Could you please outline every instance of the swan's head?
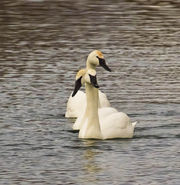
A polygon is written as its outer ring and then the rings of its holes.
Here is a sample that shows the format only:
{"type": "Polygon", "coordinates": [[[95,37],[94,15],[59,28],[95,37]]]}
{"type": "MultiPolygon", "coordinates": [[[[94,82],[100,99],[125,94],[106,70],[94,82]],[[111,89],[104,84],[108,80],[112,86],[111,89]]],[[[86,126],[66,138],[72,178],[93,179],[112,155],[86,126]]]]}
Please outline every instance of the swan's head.
{"type": "Polygon", "coordinates": [[[96,71],[92,69],[86,70],[87,69],[83,69],[79,71],[78,72],[76,76],[75,87],[73,93],[72,92],[72,97],[75,96],[75,95],[84,83],[88,83],[95,87],[95,88],[99,88],[99,84],[98,86],[96,76],[96,71]]]}
{"type": "Polygon", "coordinates": [[[102,66],[105,70],[110,71],[112,70],[107,66],[107,65],[105,61],[104,57],[101,51],[97,50],[92,51],[88,56],[87,61],[90,65],[97,67],[95,66],[102,66]]]}

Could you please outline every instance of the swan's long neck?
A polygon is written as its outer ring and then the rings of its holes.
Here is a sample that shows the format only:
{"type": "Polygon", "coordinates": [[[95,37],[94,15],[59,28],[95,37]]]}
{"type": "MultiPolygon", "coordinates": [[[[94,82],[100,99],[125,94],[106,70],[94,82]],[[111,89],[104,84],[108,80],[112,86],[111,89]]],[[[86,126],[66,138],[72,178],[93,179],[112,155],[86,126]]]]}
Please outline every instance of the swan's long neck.
{"type": "Polygon", "coordinates": [[[98,107],[98,100],[99,98],[98,89],[93,87],[91,84],[85,83],[86,94],[87,102],[86,113],[88,121],[84,124],[80,130],[79,135],[80,138],[95,138],[99,139],[102,138],[101,134],[100,123],[99,125],[98,107]]]}
{"type": "Polygon", "coordinates": [[[92,62],[91,64],[87,58],[86,64],[86,68],[89,69],[97,70],[96,69],[96,65],[93,65],[92,62]]]}
{"type": "MultiPolygon", "coordinates": [[[[96,65],[91,64],[87,58],[86,64],[86,68],[87,70],[90,69],[96,70],[96,65]]],[[[99,108],[101,105],[98,97],[98,102],[99,108]]]]}

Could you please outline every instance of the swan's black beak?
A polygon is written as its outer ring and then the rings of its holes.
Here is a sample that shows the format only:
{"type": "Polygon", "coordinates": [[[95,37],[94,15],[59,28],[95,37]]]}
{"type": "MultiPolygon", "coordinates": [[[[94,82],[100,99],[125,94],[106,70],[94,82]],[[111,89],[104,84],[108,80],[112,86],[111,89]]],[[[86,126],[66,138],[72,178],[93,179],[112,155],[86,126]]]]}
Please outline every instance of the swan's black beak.
{"type": "Polygon", "coordinates": [[[78,91],[81,87],[82,86],[81,82],[82,76],[80,78],[76,80],[75,85],[74,92],[73,90],[72,97],[74,97],[78,91]]]}
{"type": "Polygon", "coordinates": [[[105,59],[101,58],[97,56],[97,57],[99,60],[99,65],[101,66],[106,70],[110,72],[111,72],[111,70],[107,65],[105,61],[105,59]]]}
{"type": "Polygon", "coordinates": [[[95,88],[99,88],[99,84],[98,86],[96,75],[94,76],[89,74],[91,83],[95,88]]]}

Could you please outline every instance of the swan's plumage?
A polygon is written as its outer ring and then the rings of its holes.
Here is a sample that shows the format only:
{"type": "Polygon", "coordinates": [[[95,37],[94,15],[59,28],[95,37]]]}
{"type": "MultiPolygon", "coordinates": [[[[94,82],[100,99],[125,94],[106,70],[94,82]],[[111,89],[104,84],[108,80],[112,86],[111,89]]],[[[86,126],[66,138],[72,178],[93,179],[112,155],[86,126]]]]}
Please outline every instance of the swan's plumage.
{"type": "Polygon", "coordinates": [[[72,92],[68,100],[67,105],[65,116],[65,117],[70,118],[75,118],[80,116],[80,114],[81,116],[86,107],[86,97],[84,92],[82,91],[78,91],[74,97],[72,97],[72,92]]]}
{"type": "Polygon", "coordinates": [[[121,112],[117,112],[110,114],[101,120],[100,118],[100,123],[101,131],[103,139],[118,138],[131,138],[133,137],[134,129],[136,123],[131,123],[130,119],[125,113],[121,112]]]}

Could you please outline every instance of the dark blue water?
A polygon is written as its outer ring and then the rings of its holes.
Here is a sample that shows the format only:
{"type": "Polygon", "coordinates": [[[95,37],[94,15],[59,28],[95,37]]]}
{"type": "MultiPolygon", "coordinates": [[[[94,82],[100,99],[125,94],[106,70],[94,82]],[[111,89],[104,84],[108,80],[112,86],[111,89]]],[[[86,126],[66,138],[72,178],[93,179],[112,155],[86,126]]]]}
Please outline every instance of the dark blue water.
{"type": "Polygon", "coordinates": [[[179,41],[180,29],[180,1],[145,1],[141,0],[127,1],[93,1],[87,0],[83,1],[39,0],[1,0],[0,13],[0,184],[20,185],[35,184],[104,184],[126,185],[133,184],[150,184],[154,185],[164,184],[179,185],[180,157],[180,47],[179,41]],[[99,49],[104,53],[106,60],[114,72],[109,73],[101,68],[97,68],[98,82],[102,91],[106,93],[113,107],[128,114],[133,121],[138,121],[133,139],[99,140],[86,140],[78,139],[78,134],[72,131],[73,120],[64,118],[66,103],[70,94],[73,89],[76,71],[85,66],[86,56],[94,49],[99,49]]]}

